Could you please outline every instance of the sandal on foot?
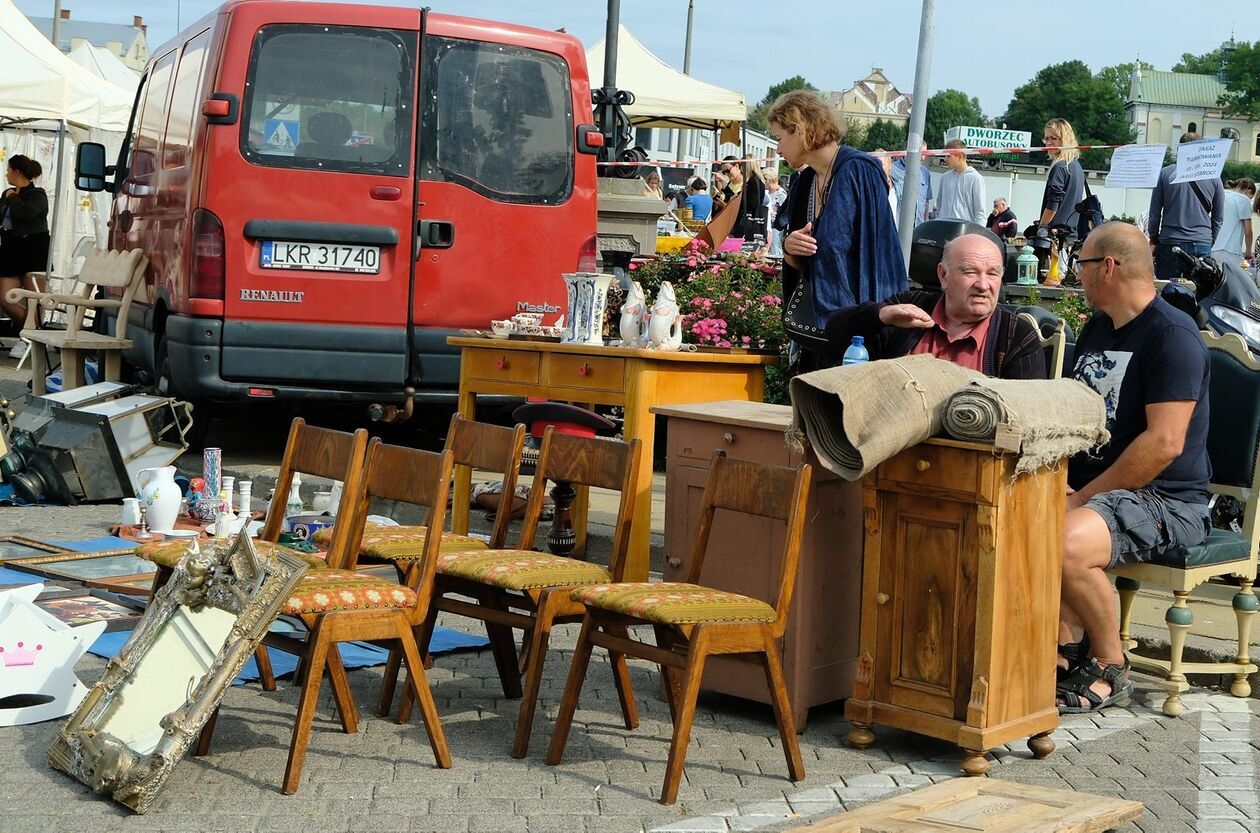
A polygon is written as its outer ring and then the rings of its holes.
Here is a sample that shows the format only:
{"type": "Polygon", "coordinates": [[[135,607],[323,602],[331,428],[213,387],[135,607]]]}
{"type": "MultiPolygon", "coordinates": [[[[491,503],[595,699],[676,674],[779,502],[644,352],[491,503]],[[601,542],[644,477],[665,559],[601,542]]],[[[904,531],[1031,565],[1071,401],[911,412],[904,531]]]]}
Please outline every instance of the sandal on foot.
{"type": "Polygon", "coordinates": [[[1089,659],[1090,641],[1086,633],[1079,642],[1057,645],[1058,656],[1067,661],[1067,668],[1056,665],[1056,683],[1061,683],[1065,680],[1081,665],[1089,659]]]}
{"type": "Polygon", "coordinates": [[[1097,711],[1128,699],[1133,691],[1133,685],[1129,678],[1130,664],[1126,657],[1124,664],[1103,666],[1092,658],[1080,666],[1066,679],[1057,686],[1057,704],[1060,714],[1077,714],[1097,711]],[[1106,681],[1111,686],[1111,694],[1105,698],[1090,688],[1099,679],[1106,681]]]}

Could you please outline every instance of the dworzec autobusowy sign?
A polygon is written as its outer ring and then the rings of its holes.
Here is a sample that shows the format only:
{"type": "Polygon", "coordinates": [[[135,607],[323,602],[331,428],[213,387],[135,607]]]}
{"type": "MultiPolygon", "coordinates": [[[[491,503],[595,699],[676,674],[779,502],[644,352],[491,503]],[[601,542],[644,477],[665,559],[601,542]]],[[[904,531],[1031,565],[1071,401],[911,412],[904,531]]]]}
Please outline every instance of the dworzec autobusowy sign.
{"type": "Polygon", "coordinates": [[[962,140],[967,147],[1000,150],[1012,148],[1031,148],[1032,132],[969,126],[953,127],[946,131],[944,139],[945,143],[958,139],[962,140]]]}

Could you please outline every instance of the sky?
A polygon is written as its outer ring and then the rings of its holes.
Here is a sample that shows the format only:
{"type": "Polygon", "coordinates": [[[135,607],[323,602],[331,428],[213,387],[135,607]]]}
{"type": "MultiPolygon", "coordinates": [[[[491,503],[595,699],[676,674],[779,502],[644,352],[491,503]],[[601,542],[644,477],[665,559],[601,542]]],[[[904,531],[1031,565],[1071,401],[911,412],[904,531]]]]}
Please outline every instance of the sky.
{"type": "MultiPolygon", "coordinates": [[[[1167,0],[1034,3],[1023,0],[996,0],[988,3],[939,0],[937,8],[929,93],[951,87],[978,97],[985,115],[1001,116],[1016,89],[1047,65],[1080,58],[1094,70],[1138,58],[1169,70],[1183,52],[1204,53],[1234,34],[1239,40],[1260,41],[1260,4],[1251,0],[1197,0],[1192,4],[1167,0]]],[[[804,0],[788,3],[747,0],[696,0],[691,74],[705,81],[744,92],[750,106],[762,99],[771,85],[798,74],[822,90],[843,90],[878,66],[902,92],[913,92],[921,7],[919,0],[881,0],[871,3],[804,0]]],[[[595,0],[432,0],[433,11],[554,29],[563,28],[580,38],[588,48],[604,37],[607,4],[595,0]]],[[[218,7],[214,0],[61,0],[76,19],[125,23],[140,14],[148,26],[149,47],[155,48],[178,31],[177,18],[183,27],[218,7]]],[[[652,51],[675,68],[683,65],[688,0],[622,0],[620,21],[652,51]]],[[[13,0],[26,15],[52,17],[53,0],[13,0]]],[[[602,66],[588,68],[595,86],[602,81],[602,66]]],[[[373,0],[378,4],[418,6],[414,3],[373,0]]]]}

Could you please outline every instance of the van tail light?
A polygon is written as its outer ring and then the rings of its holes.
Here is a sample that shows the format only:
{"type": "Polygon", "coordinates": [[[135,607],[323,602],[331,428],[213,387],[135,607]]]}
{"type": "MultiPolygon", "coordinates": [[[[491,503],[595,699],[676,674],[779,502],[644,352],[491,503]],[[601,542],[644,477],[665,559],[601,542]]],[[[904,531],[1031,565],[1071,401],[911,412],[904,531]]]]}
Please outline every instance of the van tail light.
{"type": "Polygon", "coordinates": [[[597,271],[597,255],[596,251],[597,235],[593,233],[584,241],[579,250],[576,272],[593,272],[597,271]]]}
{"type": "Polygon", "coordinates": [[[225,242],[223,226],[218,217],[206,209],[198,209],[194,212],[192,237],[193,259],[190,284],[190,297],[223,301],[225,292],[225,242]]]}

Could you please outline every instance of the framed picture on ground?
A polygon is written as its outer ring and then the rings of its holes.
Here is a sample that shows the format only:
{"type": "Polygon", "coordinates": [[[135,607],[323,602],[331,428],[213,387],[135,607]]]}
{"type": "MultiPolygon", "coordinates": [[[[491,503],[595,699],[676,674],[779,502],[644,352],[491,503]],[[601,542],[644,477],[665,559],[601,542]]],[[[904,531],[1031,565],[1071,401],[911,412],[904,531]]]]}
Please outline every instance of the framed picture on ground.
{"type": "Polygon", "coordinates": [[[156,570],[154,563],[138,557],[130,550],[105,553],[71,552],[17,559],[6,562],[5,567],[48,577],[67,579],[86,582],[95,580],[128,578],[137,579],[152,575],[156,570]]]}
{"type": "Polygon", "coordinates": [[[51,545],[32,539],[16,536],[0,536],[0,563],[5,563],[12,560],[69,553],[67,549],[51,545]]]}
{"type": "Polygon", "coordinates": [[[51,599],[37,599],[35,604],[61,621],[72,626],[102,621],[107,622],[106,631],[131,629],[142,614],[138,611],[92,595],[84,595],[51,599]]]}

